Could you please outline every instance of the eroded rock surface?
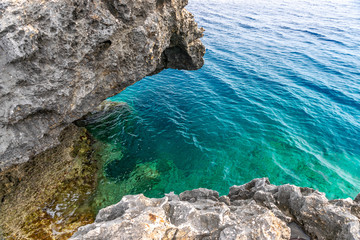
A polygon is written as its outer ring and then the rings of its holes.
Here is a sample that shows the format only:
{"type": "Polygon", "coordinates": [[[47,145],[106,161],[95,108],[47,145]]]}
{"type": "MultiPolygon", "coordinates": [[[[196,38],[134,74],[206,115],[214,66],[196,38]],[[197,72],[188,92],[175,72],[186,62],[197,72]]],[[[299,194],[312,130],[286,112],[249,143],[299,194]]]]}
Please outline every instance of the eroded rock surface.
{"type": "Polygon", "coordinates": [[[71,239],[208,239],[324,239],[337,239],[350,240],[360,239],[359,216],[359,203],[350,199],[329,201],[324,194],[309,188],[302,188],[291,185],[276,186],[271,184],[267,178],[254,180],[244,185],[231,187],[228,196],[220,196],[216,191],[205,189],[198,189],[184,192],[179,195],[170,194],[161,199],[149,199],[142,195],[126,196],[119,203],[103,209],[98,213],[95,223],[82,227],[75,233],[71,239]]]}
{"type": "Polygon", "coordinates": [[[59,143],[57,137],[64,128],[96,107],[106,98],[115,94],[144,77],[158,72],[165,68],[173,68],[195,70],[202,66],[205,49],[199,39],[203,34],[203,30],[198,28],[191,13],[184,8],[188,0],[59,0],[42,1],[36,0],[0,0],[0,171],[12,165],[28,161],[33,156],[59,143]]]}

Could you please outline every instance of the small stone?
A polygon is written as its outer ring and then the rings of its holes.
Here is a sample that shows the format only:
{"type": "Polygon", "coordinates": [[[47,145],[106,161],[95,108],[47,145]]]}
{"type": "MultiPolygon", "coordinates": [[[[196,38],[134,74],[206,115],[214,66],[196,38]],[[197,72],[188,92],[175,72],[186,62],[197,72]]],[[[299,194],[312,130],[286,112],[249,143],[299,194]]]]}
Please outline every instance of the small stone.
{"type": "Polygon", "coordinates": [[[287,225],[290,227],[291,231],[291,239],[298,240],[311,240],[310,238],[299,225],[294,222],[292,222],[287,225]]]}
{"type": "Polygon", "coordinates": [[[225,203],[227,205],[231,205],[231,202],[229,197],[227,196],[221,196],[219,199],[219,201],[225,203]]]}
{"type": "Polygon", "coordinates": [[[180,200],[178,195],[177,195],[173,192],[168,193],[170,194],[165,194],[165,195],[168,199],[168,201],[179,201],[180,200]]]}
{"type": "Polygon", "coordinates": [[[192,190],[190,191],[186,191],[180,194],[179,196],[181,201],[185,201],[194,202],[201,199],[207,199],[215,201],[218,201],[219,199],[219,193],[216,191],[203,188],[199,188],[199,189],[192,190]]]}

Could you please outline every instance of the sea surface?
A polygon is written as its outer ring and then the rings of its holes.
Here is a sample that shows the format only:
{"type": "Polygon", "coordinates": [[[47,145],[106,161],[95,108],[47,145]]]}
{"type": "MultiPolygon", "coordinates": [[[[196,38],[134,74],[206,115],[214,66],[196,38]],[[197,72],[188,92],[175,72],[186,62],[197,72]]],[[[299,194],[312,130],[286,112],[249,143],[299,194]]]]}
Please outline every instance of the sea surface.
{"type": "Polygon", "coordinates": [[[360,1],[354,0],[240,0],[236,1],[212,0],[190,0],[187,9],[193,13],[198,24],[206,29],[203,42],[206,46],[205,65],[201,70],[193,71],[166,70],[157,75],[144,79],[108,100],[123,103],[121,108],[91,122],[87,127],[96,138],[104,144],[99,151],[104,163],[97,192],[94,198],[100,208],[119,201],[123,195],[142,193],[150,197],[160,197],[172,191],[176,193],[201,187],[214,189],[226,195],[230,186],[243,184],[255,178],[268,177],[273,184],[295,184],[299,186],[314,188],[325,193],[329,199],[355,197],[360,191],[360,1]]]}

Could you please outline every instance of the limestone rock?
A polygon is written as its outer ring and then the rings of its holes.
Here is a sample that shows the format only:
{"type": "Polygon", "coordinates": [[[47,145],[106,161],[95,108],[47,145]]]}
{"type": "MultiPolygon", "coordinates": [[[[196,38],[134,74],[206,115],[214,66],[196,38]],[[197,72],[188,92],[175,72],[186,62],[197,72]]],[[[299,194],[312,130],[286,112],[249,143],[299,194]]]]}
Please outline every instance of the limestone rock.
{"type": "Polygon", "coordinates": [[[161,199],[149,199],[142,195],[126,196],[119,203],[101,210],[96,219],[95,223],[82,227],[73,235],[72,239],[191,239],[293,239],[324,239],[328,240],[337,239],[341,240],[360,239],[359,216],[360,204],[350,199],[342,199],[329,201],[324,194],[309,188],[302,188],[291,185],[276,186],[271,184],[267,178],[260,178],[240,186],[231,187],[228,196],[221,196],[215,191],[202,188],[183,192],[178,196],[172,193],[161,199]]]}
{"type": "Polygon", "coordinates": [[[0,0],[0,171],[12,165],[28,161],[33,156],[58,144],[57,138],[62,130],[71,123],[89,112],[107,98],[116,94],[128,86],[148,75],[155,74],[165,68],[174,68],[194,70],[202,66],[205,49],[199,39],[203,34],[203,29],[198,28],[191,13],[184,8],[188,0],[101,0],[97,1],[81,0],[51,0],[47,1],[29,0],[0,0]]]}
{"type": "Polygon", "coordinates": [[[82,227],[78,231],[71,239],[186,239],[278,239],[288,240],[290,237],[290,229],[268,209],[259,205],[253,200],[244,201],[241,205],[230,207],[216,199],[203,198],[204,189],[198,189],[200,190],[188,191],[187,194],[195,195],[199,194],[195,202],[182,201],[182,200],[167,196],[161,199],[151,199],[147,198],[142,195],[129,196],[125,196],[120,203],[101,210],[96,219],[95,223],[82,227]]]}
{"type": "Polygon", "coordinates": [[[264,197],[255,200],[271,209],[276,214],[284,214],[277,217],[282,218],[286,216],[293,221],[300,223],[304,230],[312,237],[316,239],[360,239],[360,225],[359,218],[352,210],[360,205],[348,198],[348,206],[336,204],[336,202],[330,201],[325,197],[325,194],[309,188],[303,188],[287,184],[279,186],[271,185],[266,177],[261,179],[255,179],[249,183],[241,186],[235,186],[230,189],[229,195],[230,199],[254,199],[260,191],[264,195],[268,195],[268,198],[264,197]]]}

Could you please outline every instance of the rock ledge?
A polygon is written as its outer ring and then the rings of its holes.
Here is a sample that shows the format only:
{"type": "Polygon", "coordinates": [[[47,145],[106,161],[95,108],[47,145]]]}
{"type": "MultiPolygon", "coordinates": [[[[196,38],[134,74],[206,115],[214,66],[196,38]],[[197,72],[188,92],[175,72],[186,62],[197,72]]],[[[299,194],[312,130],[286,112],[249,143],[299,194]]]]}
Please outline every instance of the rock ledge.
{"type": "Polygon", "coordinates": [[[178,195],[171,193],[160,199],[153,199],[147,198],[142,195],[125,196],[119,203],[103,209],[98,213],[95,223],[81,227],[70,239],[207,239],[304,239],[331,239],[356,240],[360,239],[360,202],[349,199],[333,200],[329,201],[324,194],[309,188],[302,188],[291,185],[276,186],[271,184],[267,178],[255,179],[244,185],[231,187],[228,195],[219,197],[218,192],[202,188],[190,191],[186,191],[178,195]]]}

